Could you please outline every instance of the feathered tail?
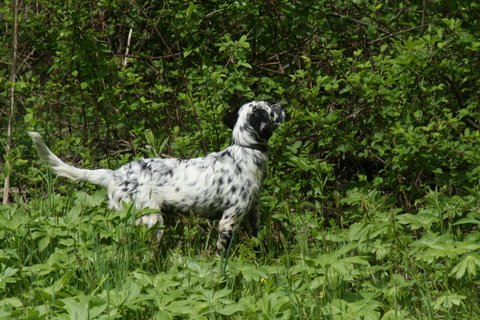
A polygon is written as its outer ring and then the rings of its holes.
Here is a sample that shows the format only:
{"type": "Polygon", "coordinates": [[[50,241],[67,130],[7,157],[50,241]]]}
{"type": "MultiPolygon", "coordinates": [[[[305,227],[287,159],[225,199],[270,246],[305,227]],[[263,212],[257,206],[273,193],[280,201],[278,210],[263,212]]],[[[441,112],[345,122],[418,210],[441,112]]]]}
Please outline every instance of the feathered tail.
{"type": "Polygon", "coordinates": [[[83,181],[87,181],[100,186],[107,187],[113,180],[113,171],[108,169],[100,169],[94,170],[80,169],[69,165],[60,160],[45,144],[41,136],[38,132],[28,132],[33,141],[36,149],[40,158],[51,166],[56,175],[68,178],[76,181],[80,180],[83,181]]]}

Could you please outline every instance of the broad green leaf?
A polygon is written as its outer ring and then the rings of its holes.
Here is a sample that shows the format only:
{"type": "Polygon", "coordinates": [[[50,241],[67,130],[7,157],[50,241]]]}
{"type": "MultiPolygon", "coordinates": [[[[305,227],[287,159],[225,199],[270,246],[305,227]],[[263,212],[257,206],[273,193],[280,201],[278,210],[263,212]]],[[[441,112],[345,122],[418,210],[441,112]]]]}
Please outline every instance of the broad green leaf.
{"type": "Polygon", "coordinates": [[[454,306],[458,306],[462,304],[463,302],[467,297],[463,295],[458,294],[454,294],[446,293],[443,295],[438,297],[434,302],[433,306],[434,310],[449,309],[453,307],[454,306]]]}
{"type": "Polygon", "coordinates": [[[469,276],[475,277],[478,273],[478,271],[480,268],[480,255],[476,254],[470,254],[472,255],[467,255],[461,259],[459,263],[453,267],[450,273],[450,275],[454,275],[456,277],[455,278],[459,279],[464,277],[465,273],[469,276]]]}
{"type": "Polygon", "coordinates": [[[15,276],[19,270],[15,268],[4,266],[6,265],[2,264],[0,266],[1,267],[0,280],[0,289],[5,289],[7,285],[7,284],[11,284],[16,282],[17,281],[17,277],[15,276]]]}
{"type": "Polygon", "coordinates": [[[78,297],[73,297],[62,299],[63,304],[66,311],[70,319],[75,320],[89,320],[89,298],[85,296],[78,297]]]}
{"type": "Polygon", "coordinates": [[[216,311],[222,315],[229,316],[231,316],[235,314],[236,313],[242,312],[245,310],[242,304],[237,303],[233,303],[224,306],[216,311]]]}

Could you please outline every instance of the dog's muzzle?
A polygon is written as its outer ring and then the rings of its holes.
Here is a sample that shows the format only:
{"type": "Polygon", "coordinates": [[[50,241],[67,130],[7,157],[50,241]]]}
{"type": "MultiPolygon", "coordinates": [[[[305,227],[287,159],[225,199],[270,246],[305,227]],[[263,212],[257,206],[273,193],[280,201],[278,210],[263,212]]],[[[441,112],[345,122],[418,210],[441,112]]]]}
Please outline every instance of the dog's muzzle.
{"type": "Polygon", "coordinates": [[[273,111],[276,116],[276,118],[274,122],[278,125],[284,122],[286,115],[284,110],[281,104],[280,103],[276,103],[278,104],[271,105],[271,107],[273,111]]]}

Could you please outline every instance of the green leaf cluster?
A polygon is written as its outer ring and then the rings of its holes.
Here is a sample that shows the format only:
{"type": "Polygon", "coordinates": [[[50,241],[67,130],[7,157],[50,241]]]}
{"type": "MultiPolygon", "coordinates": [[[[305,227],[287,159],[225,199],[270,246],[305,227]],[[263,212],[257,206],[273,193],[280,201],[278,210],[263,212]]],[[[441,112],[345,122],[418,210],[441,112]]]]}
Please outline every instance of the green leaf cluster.
{"type": "Polygon", "coordinates": [[[68,0],[59,2],[39,0],[21,2],[16,83],[11,83],[13,12],[10,2],[0,4],[3,30],[0,45],[0,128],[7,128],[10,87],[14,86],[16,103],[11,152],[6,156],[7,130],[0,130],[0,179],[11,176],[13,203],[0,208],[0,318],[241,318],[411,319],[415,318],[476,319],[480,314],[478,306],[480,198],[480,113],[479,105],[480,67],[479,1],[265,1],[203,2],[146,0],[141,2],[68,0]],[[115,167],[137,158],[158,156],[197,157],[229,145],[231,132],[220,122],[224,111],[255,99],[285,104],[288,118],[271,139],[268,174],[261,197],[263,229],[255,240],[240,235],[230,260],[222,260],[211,253],[216,224],[196,217],[181,217],[165,230],[166,238],[158,253],[148,246],[149,232],[131,225],[140,212],[128,207],[115,213],[104,205],[105,194],[91,186],[53,180],[46,167],[38,163],[26,131],[40,130],[53,150],[68,162],[85,167],[115,167]]]}

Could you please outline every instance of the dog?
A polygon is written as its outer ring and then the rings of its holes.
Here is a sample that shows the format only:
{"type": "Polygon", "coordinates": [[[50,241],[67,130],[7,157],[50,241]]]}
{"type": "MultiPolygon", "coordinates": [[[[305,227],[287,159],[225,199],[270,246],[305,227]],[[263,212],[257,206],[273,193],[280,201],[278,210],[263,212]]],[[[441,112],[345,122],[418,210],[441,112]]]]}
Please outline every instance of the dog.
{"type": "MultiPolygon", "coordinates": [[[[263,101],[253,101],[225,114],[223,120],[225,124],[233,130],[231,145],[222,151],[209,154],[204,157],[188,159],[164,158],[144,158],[125,164],[116,170],[104,169],[89,170],[77,168],[65,163],[49,150],[38,132],[29,132],[39,157],[51,166],[56,175],[76,181],[86,181],[107,188],[109,206],[114,209],[120,209],[123,201],[133,203],[136,208],[158,209],[160,213],[146,214],[135,222],[150,227],[163,225],[162,212],[194,213],[207,218],[220,219],[218,226],[218,239],[216,245],[217,253],[226,252],[230,244],[233,233],[244,222],[250,230],[250,234],[256,236],[259,225],[259,214],[257,208],[258,196],[266,172],[268,141],[274,131],[285,119],[285,112],[280,104],[272,105],[263,101]],[[242,221],[247,217],[248,221],[242,221]]],[[[159,230],[157,234],[157,242],[161,239],[163,231],[159,230]]]]}

